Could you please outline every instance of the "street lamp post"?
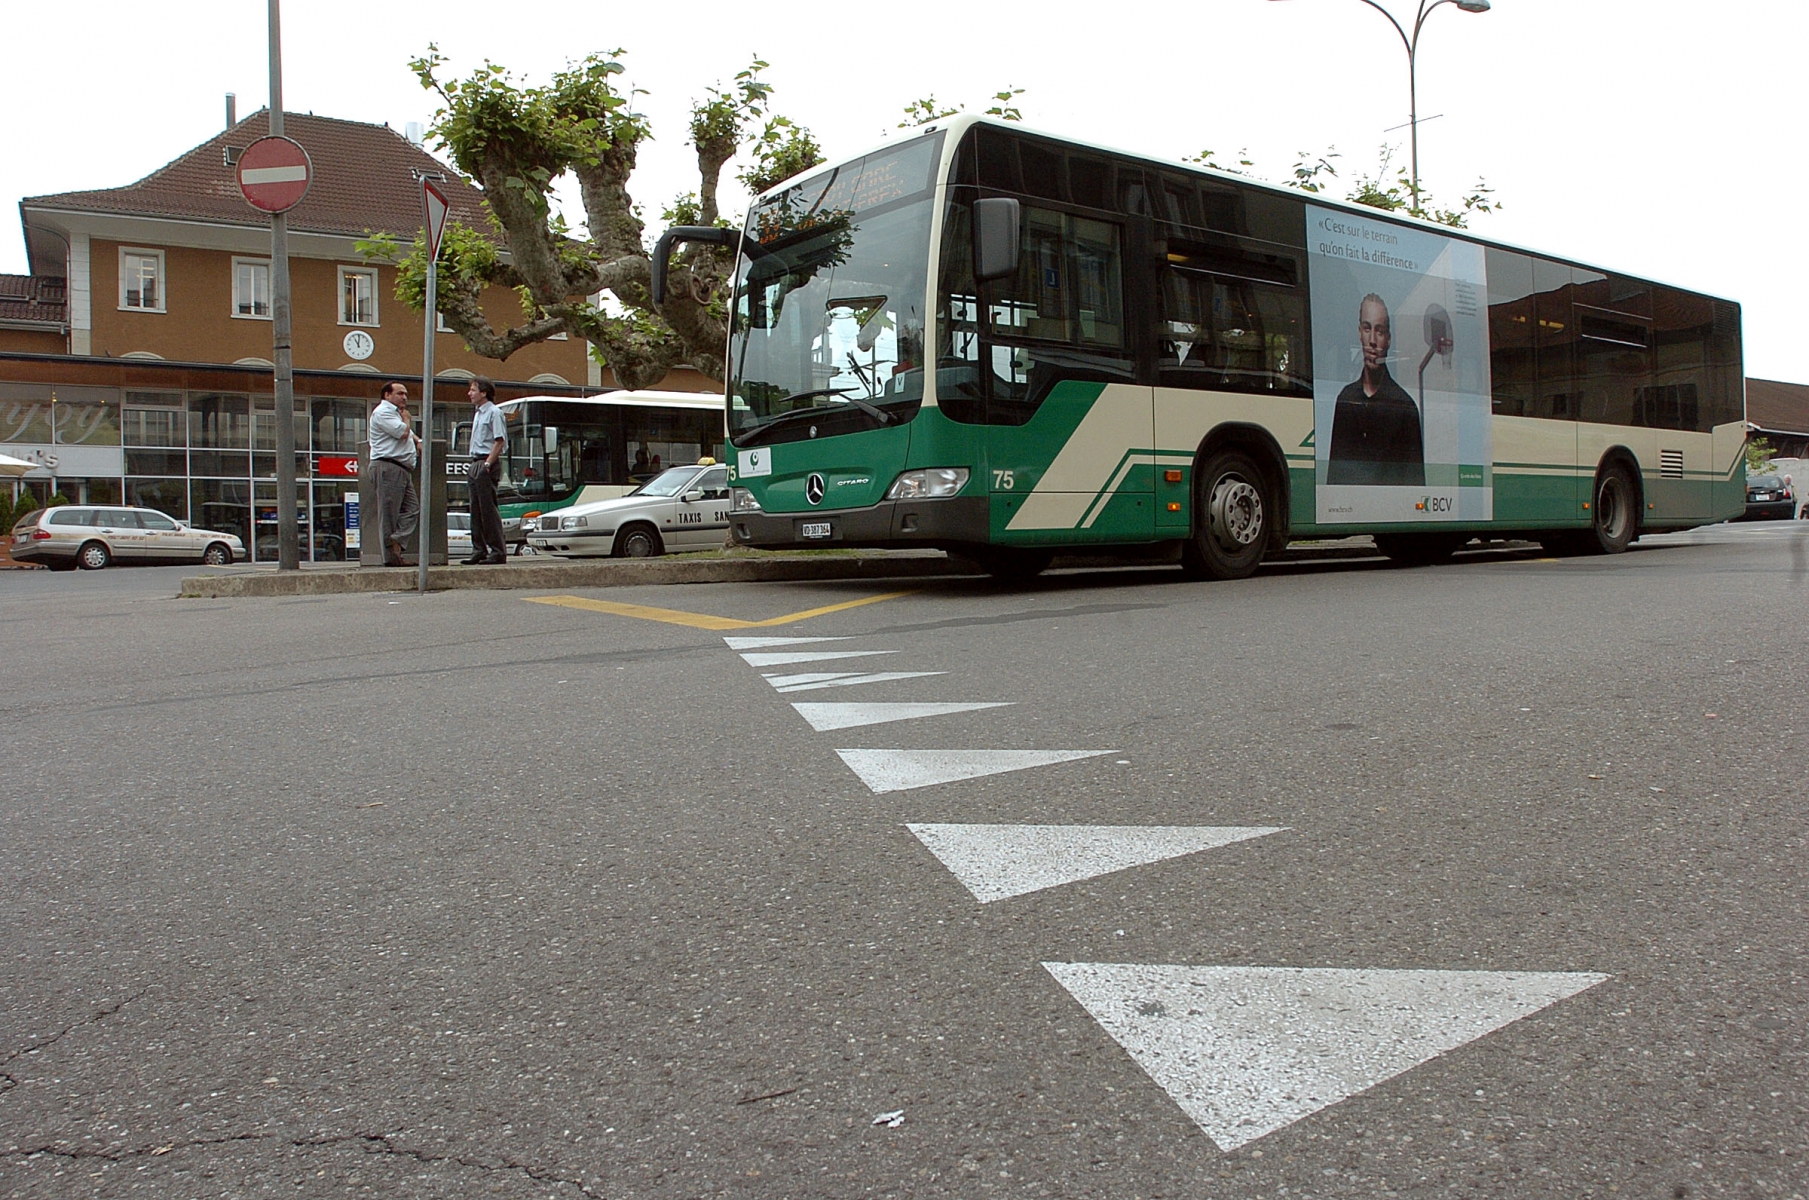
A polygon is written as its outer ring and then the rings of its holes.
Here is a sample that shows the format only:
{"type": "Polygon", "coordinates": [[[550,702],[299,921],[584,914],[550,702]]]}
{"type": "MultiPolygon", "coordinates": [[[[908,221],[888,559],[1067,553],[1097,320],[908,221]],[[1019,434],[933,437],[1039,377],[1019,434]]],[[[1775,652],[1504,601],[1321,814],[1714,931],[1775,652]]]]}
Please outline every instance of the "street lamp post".
{"type": "Polygon", "coordinates": [[[1359,0],[1383,15],[1401,38],[1409,63],[1411,165],[1410,172],[1410,189],[1415,213],[1420,211],[1420,197],[1417,144],[1417,102],[1416,69],[1417,46],[1422,29],[1431,12],[1445,4],[1453,4],[1465,12],[1482,13],[1490,10],[1490,0],[1429,0],[1420,0],[1411,37],[1391,13],[1376,0],[1359,0]]]}

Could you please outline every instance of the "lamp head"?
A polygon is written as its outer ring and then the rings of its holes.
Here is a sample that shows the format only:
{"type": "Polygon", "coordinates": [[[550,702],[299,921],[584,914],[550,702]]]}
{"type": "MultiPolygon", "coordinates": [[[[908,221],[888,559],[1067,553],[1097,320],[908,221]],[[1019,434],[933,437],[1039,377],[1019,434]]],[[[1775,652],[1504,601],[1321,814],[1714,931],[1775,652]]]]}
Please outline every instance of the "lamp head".
{"type": "Polygon", "coordinates": [[[1489,11],[1491,7],[1490,0],[1453,0],[1462,11],[1474,13],[1481,13],[1489,11]]]}

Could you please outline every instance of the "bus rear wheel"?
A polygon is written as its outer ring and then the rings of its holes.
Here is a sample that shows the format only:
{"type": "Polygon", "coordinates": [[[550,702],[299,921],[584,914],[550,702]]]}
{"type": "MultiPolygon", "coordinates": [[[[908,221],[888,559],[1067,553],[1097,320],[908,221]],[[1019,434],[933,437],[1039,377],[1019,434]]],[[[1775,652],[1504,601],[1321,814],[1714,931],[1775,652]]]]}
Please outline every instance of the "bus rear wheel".
{"type": "Polygon", "coordinates": [[[1212,453],[1195,476],[1193,531],[1183,547],[1182,568],[1190,578],[1237,579],[1252,575],[1263,558],[1271,532],[1271,492],[1265,472],[1251,455],[1232,447],[1212,453]]]}
{"type": "Polygon", "coordinates": [[[1616,554],[1625,551],[1637,535],[1638,517],[1638,494],[1629,471],[1622,463],[1610,463],[1596,476],[1589,529],[1540,540],[1549,552],[1562,555],[1589,555],[1616,554]]]}

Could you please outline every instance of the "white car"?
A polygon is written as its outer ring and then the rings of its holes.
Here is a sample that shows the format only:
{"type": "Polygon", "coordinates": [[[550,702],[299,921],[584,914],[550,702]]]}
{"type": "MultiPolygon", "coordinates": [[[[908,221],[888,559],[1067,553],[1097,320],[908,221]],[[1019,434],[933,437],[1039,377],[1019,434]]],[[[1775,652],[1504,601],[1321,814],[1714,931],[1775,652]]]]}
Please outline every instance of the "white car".
{"type": "Polygon", "coordinates": [[[468,512],[448,511],[447,516],[447,546],[449,557],[456,558],[470,555],[474,545],[471,532],[471,518],[468,512]]]}
{"type": "Polygon", "coordinates": [[[231,534],[193,527],[155,510],[131,506],[71,506],[45,508],[20,520],[13,529],[12,556],[15,560],[41,562],[53,568],[100,570],[115,562],[128,563],[197,561],[213,565],[228,565],[245,556],[242,539],[231,534]]]}
{"type": "Polygon", "coordinates": [[[653,557],[665,552],[721,546],[729,528],[729,492],[726,466],[708,463],[667,469],[627,496],[541,513],[527,539],[535,550],[562,556],[653,557]]]}

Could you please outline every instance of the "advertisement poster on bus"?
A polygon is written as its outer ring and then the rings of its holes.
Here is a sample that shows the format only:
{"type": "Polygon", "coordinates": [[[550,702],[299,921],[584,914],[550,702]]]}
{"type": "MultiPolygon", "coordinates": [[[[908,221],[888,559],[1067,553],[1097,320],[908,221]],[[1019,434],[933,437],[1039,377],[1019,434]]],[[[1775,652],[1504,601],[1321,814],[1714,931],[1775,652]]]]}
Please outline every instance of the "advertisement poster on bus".
{"type": "Polygon", "coordinates": [[[1307,207],[1313,340],[1317,520],[1328,523],[1396,523],[1488,520],[1492,518],[1491,402],[1484,252],[1479,245],[1346,212],[1307,207]]]}

